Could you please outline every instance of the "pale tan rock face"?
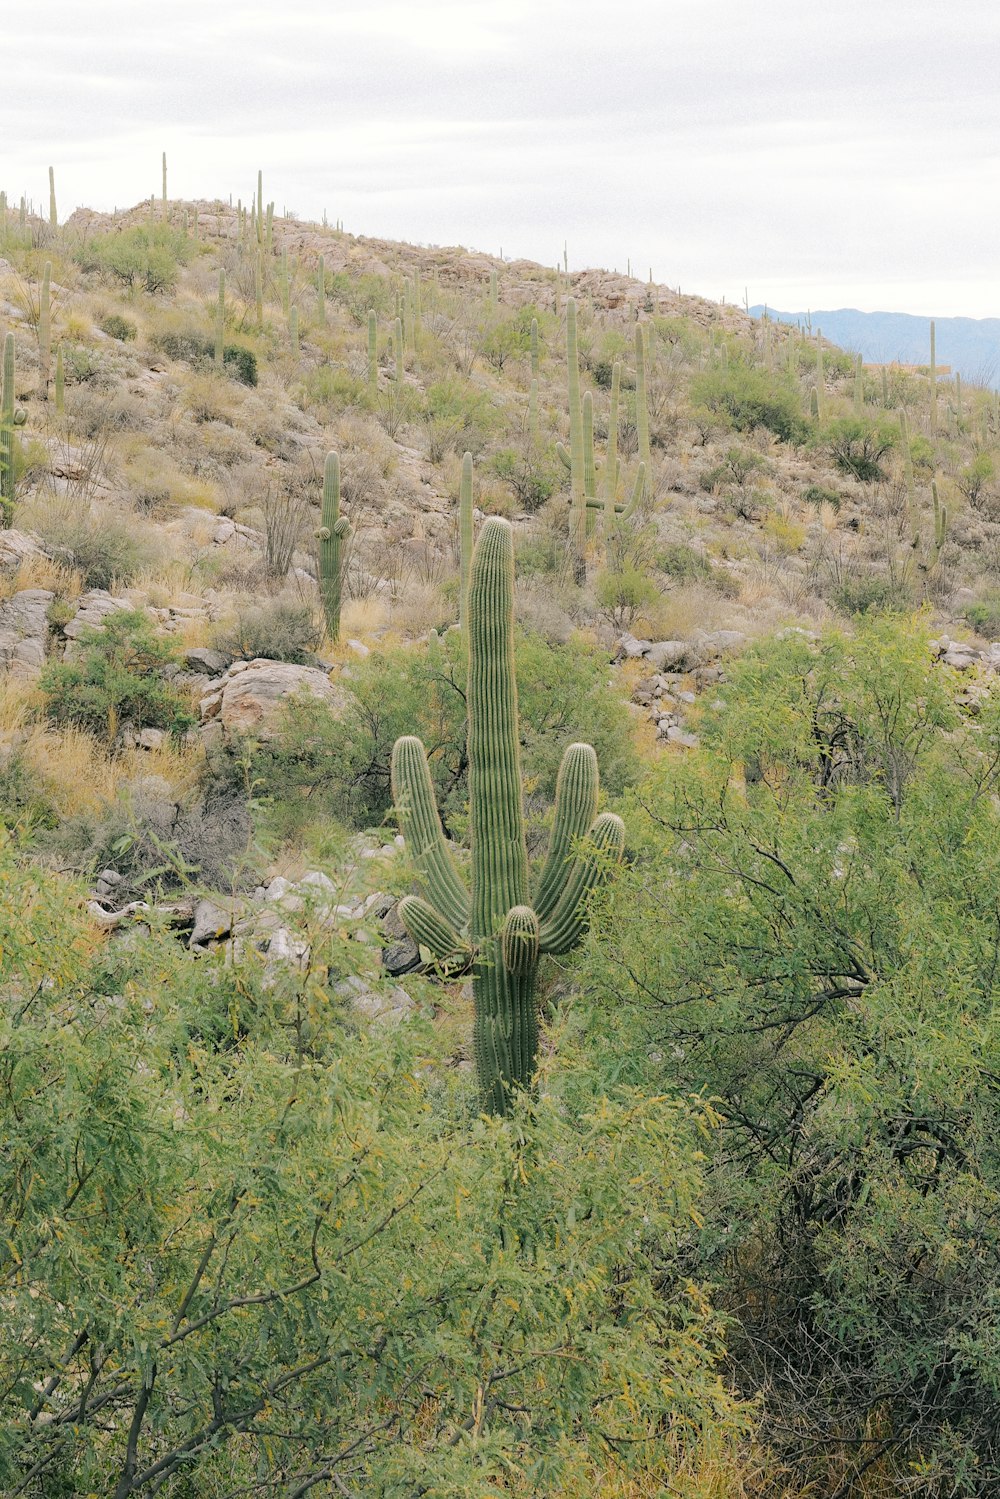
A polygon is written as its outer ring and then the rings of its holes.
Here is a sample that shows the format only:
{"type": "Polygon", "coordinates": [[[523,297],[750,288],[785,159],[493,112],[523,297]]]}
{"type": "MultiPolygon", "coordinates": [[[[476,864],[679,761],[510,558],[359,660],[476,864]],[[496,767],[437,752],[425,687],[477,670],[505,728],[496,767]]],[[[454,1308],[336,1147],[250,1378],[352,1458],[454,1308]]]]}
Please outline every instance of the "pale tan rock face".
{"type": "Polygon", "coordinates": [[[258,658],[250,662],[238,662],[221,678],[211,683],[200,704],[202,722],[217,720],[227,735],[253,734],[259,738],[271,737],[281,705],[293,695],[305,693],[324,702],[335,712],[341,711],[345,701],[345,694],[321,669],[258,658]]]}

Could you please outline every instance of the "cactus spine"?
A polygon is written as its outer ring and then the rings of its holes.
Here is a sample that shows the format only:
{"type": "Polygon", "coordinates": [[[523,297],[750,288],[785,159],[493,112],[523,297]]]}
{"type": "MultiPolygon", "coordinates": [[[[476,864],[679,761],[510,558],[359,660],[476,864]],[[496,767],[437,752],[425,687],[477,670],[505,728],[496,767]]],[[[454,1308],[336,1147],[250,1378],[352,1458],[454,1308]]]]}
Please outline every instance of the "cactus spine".
{"type": "Polygon", "coordinates": [[[606,859],[620,858],[625,837],[621,819],[607,813],[597,817],[598,773],[594,749],[581,743],[568,747],[557,780],[555,819],[548,854],[531,894],[524,830],[513,641],[513,547],[510,523],[493,516],[484,523],[473,558],[469,595],[468,754],[470,803],[471,893],[465,886],[443,837],[424,747],[410,735],[395,742],[392,765],[393,792],[402,829],[429,899],[407,896],[400,903],[400,914],[411,935],[439,961],[473,960],[474,1050],[482,1105],[489,1114],[507,1113],[515,1090],[528,1086],[534,1069],[538,1035],[535,991],[540,954],[567,952],[579,939],[585,923],[581,903],[600,878],[606,859]]]}
{"type": "Polygon", "coordinates": [[[24,422],[24,412],[15,409],[14,399],[15,369],[15,342],[13,333],[8,332],[4,338],[2,368],[2,391],[0,395],[0,528],[10,527],[13,516],[15,487],[14,444],[14,428],[24,422]]]}
{"type": "Polygon", "coordinates": [[[459,624],[464,634],[468,628],[468,597],[474,539],[473,478],[473,458],[471,452],[465,452],[463,459],[460,485],[459,506],[460,553],[460,603],[459,624]]]}
{"type": "Polygon", "coordinates": [[[349,522],[340,515],[340,467],[338,454],[330,451],[325,458],[321,523],[318,533],[319,545],[318,566],[320,591],[325,616],[327,633],[332,642],[339,639],[343,581],[346,558],[346,539],[350,532],[349,522]]]}
{"type": "Polygon", "coordinates": [[[218,294],[216,311],[214,361],[217,370],[222,370],[224,358],[225,299],[225,269],[220,267],[218,275],[218,294]]]}
{"type": "Polygon", "coordinates": [[[372,392],[376,391],[378,382],[377,367],[377,316],[374,309],[370,309],[368,313],[368,378],[369,386],[372,392]]]}
{"type": "Polygon", "coordinates": [[[49,179],[49,222],[51,230],[54,232],[58,230],[58,220],[55,189],[54,172],[54,168],[50,165],[48,169],[49,179]]]}

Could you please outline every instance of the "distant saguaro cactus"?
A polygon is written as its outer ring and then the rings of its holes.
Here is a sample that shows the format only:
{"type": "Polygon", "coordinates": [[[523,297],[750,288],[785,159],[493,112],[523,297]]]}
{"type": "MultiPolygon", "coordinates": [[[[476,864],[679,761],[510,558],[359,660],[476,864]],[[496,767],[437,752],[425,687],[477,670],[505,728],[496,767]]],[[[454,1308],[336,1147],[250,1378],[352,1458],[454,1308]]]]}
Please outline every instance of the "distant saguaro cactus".
{"type": "Polygon", "coordinates": [[[473,458],[471,452],[465,452],[463,459],[460,485],[459,506],[460,555],[460,581],[459,620],[461,630],[468,631],[468,595],[474,540],[473,473],[473,458]]]}
{"type": "Polygon", "coordinates": [[[338,454],[331,451],[325,457],[321,525],[317,534],[319,542],[318,565],[320,592],[325,616],[327,633],[331,641],[339,640],[344,568],[346,559],[345,544],[350,531],[349,521],[340,516],[340,466],[338,454]]]}
{"type": "Polygon", "coordinates": [[[58,218],[56,200],[54,173],[54,168],[50,165],[48,169],[49,179],[49,220],[50,228],[54,231],[58,230],[58,218]]]}
{"type": "Polygon", "coordinates": [[[429,899],[409,895],[400,902],[399,913],[411,937],[441,963],[472,963],[475,1061],[482,1105],[489,1114],[508,1113],[516,1089],[528,1087],[534,1070],[539,1036],[535,993],[540,955],[566,953],[579,941],[585,922],[584,897],[599,882],[607,863],[621,858],[625,830],[618,816],[597,813],[599,782],[596,755],[588,744],[572,744],[565,752],[557,781],[555,818],[547,857],[531,888],[525,841],[513,634],[513,544],[510,523],[492,516],[484,524],[474,553],[469,596],[468,744],[471,860],[471,891],[460,874],[443,834],[426,755],[421,740],[408,735],[396,741],[392,758],[392,792],[405,839],[429,899]]]}
{"type": "Polygon", "coordinates": [[[2,389],[0,393],[0,528],[10,527],[13,517],[15,490],[14,434],[16,426],[22,425],[25,419],[25,413],[15,407],[15,341],[13,333],[8,332],[4,338],[2,368],[2,389]]]}
{"type": "Polygon", "coordinates": [[[377,360],[377,316],[374,309],[370,309],[368,313],[368,382],[372,393],[376,390],[378,381],[377,360]]]}
{"type": "Polygon", "coordinates": [[[218,290],[215,325],[214,363],[217,370],[223,369],[224,354],[225,312],[225,267],[220,267],[218,274],[218,290]]]}

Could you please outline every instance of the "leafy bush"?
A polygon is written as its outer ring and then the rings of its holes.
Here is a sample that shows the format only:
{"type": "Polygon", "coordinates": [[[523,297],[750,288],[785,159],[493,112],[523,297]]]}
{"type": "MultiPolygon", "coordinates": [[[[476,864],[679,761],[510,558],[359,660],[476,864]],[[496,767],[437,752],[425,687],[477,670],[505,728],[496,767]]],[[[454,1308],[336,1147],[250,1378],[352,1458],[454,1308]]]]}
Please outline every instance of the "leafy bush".
{"type": "Polygon", "coordinates": [[[658,552],[655,559],[657,567],[669,577],[680,582],[690,582],[708,579],[712,572],[711,562],[702,553],[683,543],[666,546],[658,552]]]}
{"type": "Polygon", "coordinates": [[[137,337],[138,330],[136,324],[120,314],[112,313],[101,320],[100,329],[110,337],[118,341],[125,342],[133,340],[137,337]]]}
{"type": "Polygon", "coordinates": [[[1000,811],[995,795],[1000,718],[996,701],[968,725],[948,674],[932,664],[925,627],[908,619],[865,621],[851,641],[832,635],[813,645],[794,635],[762,645],[728,668],[723,709],[702,717],[700,750],[657,766],[626,812],[636,863],[606,892],[581,981],[594,1034],[640,1088],[717,1098],[725,1122],[712,1150],[712,1189],[694,1267],[739,1319],[728,1341],[736,1384],[759,1397],[775,1459],[793,1463],[803,1488],[850,1493],[888,1494],[982,1496],[1000,1485],[995,1308],[1000,1297],[1000,1112],[997,1107],[996,899],[1000,870],[1000,811]]]}
{"type": "Polygon", "coordinates": [[[801,413],[797,387],[786,377],[742,364],[733,364],[729,368],[705,371],[691,381],[690,396],[694,408],[701,408],[726,427],[743,432],[752,432],[760,428],[768,430],[784,441],[799,443],[805,440],[809,429],[801,413]]]}
{"type": "Polygon", "coordinates": [[[494,472],[501,480],[509,485],[513,494],[524,510],[531,512],[538,510],[552,495],[559,486],[558,477],[550,465],[542,462],[530,453],[521,453],[511,449],[505,449],[493,455],[490,461],[494,472]]]}
{"type": "Polygon", "coordinates": [[[296,664],[309,664],[315,660],[315,651],[322,642],[323,630],[309,605],[277,599],[242,609],[234,619],[216,627],[212,638],[216,648],[235,658],[249,659],[264,658],[296,664]]]}
{"type": "Polygon", "coordinates": [[[803,492],[803,500],[818,507],[827,504],[836,511],[840,511],[841,497],[838,492],[817,484],[810,484],[803,492]]]}
{"type": "Polygon", "coordinates": [[[996,464],[992,454],[986,451],[977,452],[971,462],[960,470],[956,480],[959,490],[974,507],[980,507],[988,496],[988,491],[996,476],[996,464]]]}
{"type": "Polygon", "coordinates": [[[595,581],[595,595],[599,606],[615,629],[631,629],[642,610],[657,599],[658,592],[654,583],[644,572],[634,566],[620,571],[603,571],[595,581]]]}
{"type": "Polygon", "coordinates": [[[79,654],[72,659],[46,665],[38,682],[45,699],[45,714],[52,723],[83,728],[115,747],[124,728],[157,727],[178,735],[195,722],[184,697],[166,680],[165,672],[178,664],[174,646],[156,635],[151,622],[142,610],[118,610],[108,615],[103,629],[86,629],[79,640],[79,654]]]}
{"type": "MultiPolygon", "coordinates": [[[[409,648],[375,654],[352,667],[351,676],[341,682],[350,697],[346,709],[334,717],[325,706],[309,699],[289,704],[282,733],[255,755],[254,774],[270,792],[272,825],[279,836],[287,836],[323,814],[360,826],[378,825],[390,810],[389,764],[392,745],[402,733],[418,733],[431,748],[431,766],[443,815],[462,824],[466,796],[465,667],[461,638],[456,630],[445,635],[438,661],[429,665],[426,650],[409,648]]],[[[527,788],[551,799],[560,758],[567,744],[582,739],[593,744],[598,754],[603,784],[614,793],[635,775],[636,762],[628,718],[607,678],[606,658],[573,640],[554,647],[533,634],[519,637],[516,657],[524,778],[527,788]]]]}
{"type": "Polygon", "coordinates": [[[979,634],[991,640],[1000,639],[1000,594],[993,593],[966,606],[964,616],[971,627],[979,634]]]}
{"type": "Polygon", "coordinates": [[[35,526],[52,556],[67,566],[79,572],[87,588],[109,589],[113,583],[125,585],[153,564],[159,555],[159,540],[135,521],[128,521],[109,516],[97,517],[77,516],[70,512],[62,511],[39,520],[35,526]]]}
{"type": "Polygon", "coordinates": [[[175,285],[180,265],[186,261],[190,252],[190,242],[180,233],[163,224],[140,226],[96,236],[78,249],[75,257],[84,271],[95,271],[131,289],[141,288],[151,293],[169,290],[175,285]]]}
{"type": "Polygon", "coordinates": [[[900,580],[876,573],[858,573],[844,576],[839,579],[832,590],[831,601],[844,613],[857,616],[906,610],[909,601],[900,580]]]}
{"type": "MultiPolygon", "coordinates": [[[[214,340],[194,330],[188,330],[183,332],[167,331],[156,334],[152,340],[153,346],[171,358],[188,362],[195,368],[204,369],[214,367],[214,340]]],[[[253,350],[243,345],[230,343],[223,346],[223,371],[231,378],[247,386],[254,387],[258,384],[257,358],[253,350]]]]}
{"type": "Polygon", "coordinates": [[[877,482],[885,478],[882,460],[894,447],[899,439],[899,429],[886,419],[876,420],[852,416],[834,420],[824,428],[823,437],[838,468],[863,482],[877,482]]]}

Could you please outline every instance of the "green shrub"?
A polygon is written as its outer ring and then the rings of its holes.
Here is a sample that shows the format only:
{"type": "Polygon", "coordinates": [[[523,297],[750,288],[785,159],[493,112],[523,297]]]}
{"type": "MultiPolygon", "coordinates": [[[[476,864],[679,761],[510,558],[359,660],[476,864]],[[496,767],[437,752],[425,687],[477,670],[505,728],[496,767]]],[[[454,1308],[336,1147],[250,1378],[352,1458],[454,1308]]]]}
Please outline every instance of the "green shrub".
{"type": "Polygon", "coordinates": [[[75,257],[84,271],[95,271],[131,289],[141,288],[150,293],[169,290],[175,285],[180,265],[186,261],[190,253],[190,243],[181,233],[162,223],[147,227],[140,226],[96,236],[89,240],[76,251],[75,257]]]}
{"type": "MultiPolygon", "coordinates": [[[[322,814],[361,827],[379,824],[390,810],[389,766],[392,745],[402,732],[416,732],[433,748],[431,766],[443,815],[461,826],[466,798],[465,666],[461,636],[452,630],[440,645],[440,665],[430,671],[425,649],[405,648],[376,653],[354,666],[342,683],[350,701],[335,718],[324,705],[308,698],[288,705],[282,734],[256,753],[253,774],[270,795],[272,832],[279,837],[293,836],[322,814]]],[[[600,758],[602,782],[612,794],[633,777],[637,765],[627,715],[607,677],[606,656],[573,640],[554,647],[535,634],[518,638],[516,661],[525,786],[551,800],[561,754],[576,739],[592,743],[600,758]]]]}
{"type": "Polygon", "coordinates": [[[837,419],[825,426],[822,435],[838,468],[862,482],[878,482],[886,477],[881,461],[895,446],[899,439],[899,427],[884,418],[875,420],[852,416],[837,419]]]}
{"type": "Polygon", "coordinates": [[[964,607],[964,616],[971,627],[980,635],[991,640],[1000,639],[1000,594],[993,593],[964,607]]]}
{"type": "Polygon", "coordinates": [[[123,728],[157,727],[178,735],[196,722],[183,696],[166,679],[165,672],[178,664],[175,647],[155,634],[151,621],[142,610],[118,610],[108,615],[103,629],[86,629],[78,642],[78,655],[71,660],[48,664],[38,682],[45,701],[45,714],[52,723],[86,729],[112,746],[118,746],[123,728]]]}
{"type": "Polygon", "coordinates": [[[110,337],[118,341],[125,342],[135,340],[138,330],[136,324],[118,313],[112,313],[105,317],[99,325],[102,331],[110,337]]]}
{"type": "Polygon", "coordinates": [[[681,543],[665,547],[658,552],[655,559],[657,568],[669,577],[679,582],[693,582],[709,578],[712,573],[712,567],[707,557],[688,545],[681,543]]]}
{"type": "Polygon", "coordinates": [[[805,502],[815,505],[817,508],[824,504],[829,504],[835,511],[839,511],[841,503],[841,496],[835,491],[819,485],[811,484],[804,491],[802,497],[805,502]]]}
{"type": "Polygon", "coordinates": [[[908,608],[909,599],[901,583],[886,576],[870,574],[842,578],[831,591],[831,602],[844,613],[856,616],[884,613],[897,613],[908,608]]]}
{"type": "Polygon", "coordinates": [[[656,600],[659,592],[652,580],[637,567],[632,566],[619,571],[606,571],[599,574],[595,582],[595,594],[599,607],[616,630],[631,629],[642,609],[656,600]]]}
{"type": "Polygon", "coordinates": [[[752,432],[760,428],[768,430],[784,441],[799,443],[805,440],[809,429],[801,413],[797,388],[787,377],[741,364],[733,364],[729,368],[704,371],[691,381],[690,396],[693,405],[704,410],[722,425],[743,432],[752,432]]]}
{"type": "Polygon", "coordinates": [[[216,648],[235,658],[249,659],[264,658],[296,664],[309,664],[315,660],[314,653],[322,642],[323,630],[314,611],[307,605],[279,599],[244,608],[233,620],[217,626],[213,634],[213,642],[216,648]]]}
{"type": "Polygon", "coordinates": [[[516,499],[525,511],[533,512],[539,509],[559,487],[558,477],[552,467],[530,455],[505,448],[492,456],[490,463],[497,477],[509,485],[516,499]]]}
{"type": "Polygon", "coordinates": [[[124,586],[152,565],[161,553],[157,535],[138,523],[109,516],[100,517],[80,516],[64,511],[36,522],[35,527],[51,554],[59,561],[79,572],[87,588],[109,589],[114,582],[124,586]]]}
{"type": "MultiPolygon", "coordinates": [[[[194,368],[205,369],[214,367],[214,340],[193,329],[180,332],[167,331],[154,335],[152,345],[170,358],[189,362],[194,368]]],[[[223,371],[232,378],[250,387],[255,387],[258,382],[257,355],[246,346],[230,343],[223,346],[223,371]]]]}

